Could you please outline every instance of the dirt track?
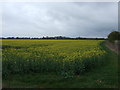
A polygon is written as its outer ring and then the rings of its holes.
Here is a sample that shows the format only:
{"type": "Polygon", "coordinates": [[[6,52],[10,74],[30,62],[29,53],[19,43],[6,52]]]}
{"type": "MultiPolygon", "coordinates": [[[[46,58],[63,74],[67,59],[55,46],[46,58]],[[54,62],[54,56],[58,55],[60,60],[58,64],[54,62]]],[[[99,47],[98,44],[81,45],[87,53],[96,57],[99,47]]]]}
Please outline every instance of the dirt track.
{"type": "Polygon", "coordinates": [[[120,44],[120,41],[116,41],[115,43],[110,43],[109,41],[105,41],[105,45],[111,50],[116,53],[120,55],[120,46],[119,48],[120,44]]]}

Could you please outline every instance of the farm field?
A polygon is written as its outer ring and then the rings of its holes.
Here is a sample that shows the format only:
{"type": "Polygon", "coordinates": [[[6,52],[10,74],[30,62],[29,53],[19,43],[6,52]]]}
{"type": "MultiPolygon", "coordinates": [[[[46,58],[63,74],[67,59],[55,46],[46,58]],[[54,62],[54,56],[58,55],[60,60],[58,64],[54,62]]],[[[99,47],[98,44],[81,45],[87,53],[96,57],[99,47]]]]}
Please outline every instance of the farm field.
{"type": "Polygon", "coordinates": [[[118,83],[117,82],[117,55],[106,48],[103,44],[104,40],[26,40],[18,39],[16,40],[2,40],[2,66],[3,72],[2,70],[3,80],[3,87],[29,87],[46,88],[50,88],[65,87],[82,88],[89,87],[93,88],[96,87],[108,87],[113,88],[117,87],[118,83]]]}

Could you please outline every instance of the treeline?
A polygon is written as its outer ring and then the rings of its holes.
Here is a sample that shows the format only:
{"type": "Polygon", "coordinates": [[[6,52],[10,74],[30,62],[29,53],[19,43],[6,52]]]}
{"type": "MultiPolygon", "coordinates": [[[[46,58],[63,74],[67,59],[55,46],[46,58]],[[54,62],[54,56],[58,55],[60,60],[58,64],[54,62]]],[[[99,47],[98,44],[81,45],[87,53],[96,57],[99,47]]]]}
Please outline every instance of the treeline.
{"type": "Polygon", "coordinates": [[[40,38],[36,37],[8,37],[4,38],[6,37],[1,37],[0,39],[66,39],[79,40],[79,39],[82,40],[86,40],[84,39],[89,40],[105,40],[107,38],[88,38],[78,37],[74,38],[61,36],[49,37],[48,36],[40,38]]]}

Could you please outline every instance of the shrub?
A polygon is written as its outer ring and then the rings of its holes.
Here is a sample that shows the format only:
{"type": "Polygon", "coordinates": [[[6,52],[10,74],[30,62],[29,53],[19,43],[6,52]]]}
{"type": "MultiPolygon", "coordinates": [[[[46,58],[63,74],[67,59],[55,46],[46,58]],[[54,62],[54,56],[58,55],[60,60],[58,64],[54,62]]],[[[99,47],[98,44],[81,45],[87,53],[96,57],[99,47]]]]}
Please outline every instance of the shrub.
{"type": "Polygon", "coordinates": [[[116,31],[111,32],[108,36],[108,40],[113,43],[115,40],[120,40],[120,32],[116,31]]]}

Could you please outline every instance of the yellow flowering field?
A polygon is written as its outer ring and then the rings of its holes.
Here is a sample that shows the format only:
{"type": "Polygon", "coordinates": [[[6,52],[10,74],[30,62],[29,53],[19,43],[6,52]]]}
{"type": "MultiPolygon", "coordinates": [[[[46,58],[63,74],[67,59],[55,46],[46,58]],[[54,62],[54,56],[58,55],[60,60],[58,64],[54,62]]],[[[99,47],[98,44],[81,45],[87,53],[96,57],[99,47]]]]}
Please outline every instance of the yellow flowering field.
{"type": "Polygon", "coordinates": [[[101,66],[106,58],[107,53],[101,45],[101,42],[102,44],[103,40],[30,40],[14,39],[16,40],[11,39],[9,40],[2,40],[2,55],[3,77],[5,77],[9,75],[10,74],[20,74],[37,73],[52,72],[65,76],[65,78],[69,77],[69,76],[81,74],[90,70],[98,66],[101,66]]]}

